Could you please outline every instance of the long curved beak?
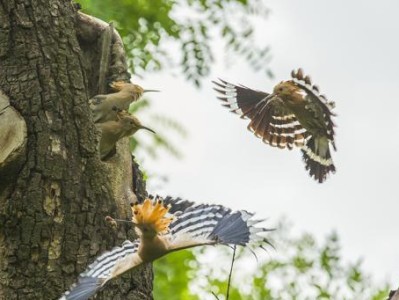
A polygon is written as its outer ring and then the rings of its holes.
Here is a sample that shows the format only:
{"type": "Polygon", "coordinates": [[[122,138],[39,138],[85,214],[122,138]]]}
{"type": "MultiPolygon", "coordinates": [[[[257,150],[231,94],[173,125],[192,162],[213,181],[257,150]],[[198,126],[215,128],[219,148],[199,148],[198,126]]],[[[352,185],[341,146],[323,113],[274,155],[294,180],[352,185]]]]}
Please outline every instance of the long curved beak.
{"type": "Polygon", "coordinates": [[[144,129],[149,131],[153,133],[154,134],[155,134],[157,133],[153,130],[145,126],[140,126],[139,129],[144,129]]]}
{"type": "Polygon", "coordinates": [[[267,102],[275,99],[276,95],[277,94],[272,93],[268,95],[265,99],[267,102]]]}
{"type": "Polygon", "coordinates": [[[160,90],[148,89],[144,89],[143,93],[152,92],[160,92],[160,90]]]}
{"type": "Polygon", "coordinates": [[[275,93],[271,93],[273,94],[268,95],[265,99],[268,105],[270,103],[283,102],[283,100],[275,93]]]}

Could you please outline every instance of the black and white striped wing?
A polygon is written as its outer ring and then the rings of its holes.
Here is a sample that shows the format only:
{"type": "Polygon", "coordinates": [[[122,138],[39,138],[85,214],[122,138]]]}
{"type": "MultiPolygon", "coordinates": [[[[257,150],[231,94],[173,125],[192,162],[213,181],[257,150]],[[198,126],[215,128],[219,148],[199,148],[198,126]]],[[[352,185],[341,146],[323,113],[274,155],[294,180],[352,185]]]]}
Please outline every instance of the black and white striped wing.
{"type": "Polygon", "coordinates": [[[269,231],[268,229],[253,226],[259,222],[251,219],[253,215],[245,211],[233,211],[220,205],[197,205],[189,208],[180,215],[170,224],[169,241],[171,251],[202,245],[221,244],[240,245],[244,246],[249,243],[264,242],[268,243],[266,239],[257,233],[269,231]]]}
{"type": "Polygon", "coordinates": [[[117,247],[108,252],[106,252],[99,257],[89,266],[85,272],[80,275],[77,283],[71,286],[70,290],[64,293],[60,300],[85,300],[92,296],[100,290],[108,280],[112,278],[115,270],[127,261],[140,261],[140,259],[136,258],[139,245],[139,239],[133,242],[126,240],[121,247],[117,247]]]}
{"type": "Polygon", "coordinates": [[[336,169],[331,156],[330,145],[336,150],[334,138],[335,133],[334,130],[335,125],[331,118],[336,115],[332,111],[335,106],[334,102],[328,101],[326,97],[320,93],[319,88],[315,85],[313,85],[309,76],[305,75],[300,68],[291,72],[292,82],[298,86],[303,93],[304,99],[306,103],[305,107],[308,117],[303,120],[303,126],[307,127],[313,135],[307,140],[306,144],[301,147],[306,168],[309,172],[310,176],[313,177],[321,183],[325,180],[330,172],[334,173],[336,169]]]}
{"type": "Polygon", "coordinates": [[[306,140],[309,135],[305,128],[300,124],[295,115],[288,110],[280,99],[276,97],[268,102],[261,103],[257,113],[251,120],[247,128],[251,131],[264,142],[272,146],[282,149],[286,148],[291,149],[295,146],[300,147],[304,145],[306,140]]]}
{"type": "Polygon", "coordinates": [[[257,112],[257,105],[270,94],[260,91],[253,90],[244,86],[238,86],[227,82],[223,80],[219,79],[221,81],[219,82],[212,81],[216,86],[214,89],[221,95],[217,98],[225,103],[222,105],[230,109],[230,111],[240,115],[243,118],[247,117],[251,119],[257,112]]]}
{"type": "Polygon", "coordinates": [[[336,104],[332,101],[327,100],[326,96],[320,93],[319,87],[313,84],[312,83],[310,77],[306,75],[304,75],[303,71],[300,67],[298,70],[293,70],[291,74],[294,83],[304,91],[306,95],[304,100],[307,102],[306,109],[312,113],[314,122],[318,122],[317,127],[320,128],[326,128],[325,134],[331,142],[335,150],[334,139],[334,129],[335,125],[331,118],[336,115],[332,111],[336,104]]]}
{"type": "MultiPolygon", "coordinates": [[[[179,197],[175,198],[170,197],[172,196],[168,196],[164,198],[161,198],[165,206],[166,205],[170,205],[169,213],[176,215],[178,215],[186,211],[186,210],[194,205],[194,202],[187,200],[185,200],[179,197]]],[[[151,199],[155,198],[151,194],[149,197],[151,199]]],[[[158,197],[160,196],[155,196],[156,199],[160,198],[158,197]]]]}
{"type": "Polygon", "coordinates": [[[304,144],[308,134],[298,121],[295,115],[286,108],[282,101],[275,97],[270,98],[268,93],[253,90],[243,86],[238,86],[222,80],[213,83],[218,87],[214,89],[221,95],[217,98],[225,102],[224,106],[228,107],[233,112],[250,119],[250,122],[247,128],[251,131],[264,142],[274,147],[285,148],[292,149],[294,145],[299,147],[304,144]]]}

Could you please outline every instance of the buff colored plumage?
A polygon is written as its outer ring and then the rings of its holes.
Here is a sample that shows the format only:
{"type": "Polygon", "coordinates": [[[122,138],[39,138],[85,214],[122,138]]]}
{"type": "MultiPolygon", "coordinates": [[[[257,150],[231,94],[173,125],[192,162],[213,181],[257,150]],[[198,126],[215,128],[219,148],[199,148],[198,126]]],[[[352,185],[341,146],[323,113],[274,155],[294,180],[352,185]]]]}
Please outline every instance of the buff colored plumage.
{"type": "Polygon", "coordinates": [[[195,205],[191,202],[168,197],[164,199],[158,198],[153,200],[147,199],[141,204],[137,204],[132,207],[132,220],[139,238],[134,241],[125,241],[121,247],[117,247],[103,254],[80,275],[77,283],[59,299],[64,300],[86,300],[97,293],[110,280],[135,267],[152,261],[174,251],[197,246],[222,244],[227,245],[240,245],[245,246],[249,245],[262,247],[268,241],[262,234],[271,230],[254,226],[261,221],[252,219],[253,215],[243,210],[234,212],[228,208],[218,205],[195,205]]]}
{"type": "Polygon", "coordinates": [[[101,160],[106,158],[115,151],[115,146],[118,140],[122,139],[124,137],[130,136],[137,132],[138,130],[143,129],[147,130],[153,133],[156,133],[151,129],[142,125],[138,118],[130,114],[125,111],[116,112],[117,120],[115,121],[109,121],[102,123],[96,124],[97,128],[101,130],[101,136],[99,145],[99,149],[101,160]]]}
{"type": "Polygon", "coordinates": [[[131,103],[139,100],[142,95],[147,92],[159,92],[156,90],[145,90],[140,86],[135,84],[118,81],[110,84],[111,88],[117,92],[104,95],[97,95],[89,100],[90,109],[92,110],[93,119],[95,123],[103,123],[109,121],[117,121],[117,111],[124,110],[128,110],[131,103]]]}
{"type": "Polygon", "coordinates": [[[310,77],[304,74],[301,68],[291,73],[291,80],[283,81],[276,85],[271,94],[251,89],[241,85],[235,85],[225,81],[215,82],[216,90],[220,95],[219,99],[223,101],[223,105],[230,108],[231,112],[237,113],[243,118],[250,118],[248,128],[266,144],[283,149],[291,149],[295,146],[301,149],[306,168],[311,176],[321,183],[326,179],[328,174],[335,171],[335,167],[331,157],[330,148],[335,150],[333,114],[334,103],[327,100],[325,96],[321,94],[318,87],[312,84],[310,77]]]}

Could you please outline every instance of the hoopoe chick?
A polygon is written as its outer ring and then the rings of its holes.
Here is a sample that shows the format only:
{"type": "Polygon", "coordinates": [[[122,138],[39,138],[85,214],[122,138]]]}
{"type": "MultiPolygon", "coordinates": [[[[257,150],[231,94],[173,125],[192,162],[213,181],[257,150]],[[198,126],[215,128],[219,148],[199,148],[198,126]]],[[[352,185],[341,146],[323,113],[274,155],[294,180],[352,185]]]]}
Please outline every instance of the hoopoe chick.
{"type": "Polygon", "coordinates": [[[145,90],[140,86],[132,83],[120,82],[113,82],[111,85],[112,88],[118,92],[104,95],[97,95],[89,100],[90,107],[92,111],[93,119],[95,123],[101,123],[109,121],[116,121],[117,117],[116,110],[113,109],[115,107],[119,110],[128,110],[131,103],[137,101],[144,93],[149,92],[158,92],[158,90],[145,90]]]}
{"type": "Polygon", "coordinates": [[[306,168],[311,176],[321,183],[325,180],[330,172],[335,172],[335,167],[331,158],[330,145],[336,150],[334,139],[334,124],[332,120],[334,103],[327,101],[326,97],[320,94],[318,87],[312,84],[310,77],[304,75],[301,68],[291,73],[292,79],[281,82],[275,86],[271,94],[250,89],[244,86],[238,86],[222,80],[215,82],[216,86],[215,90],[222,94],[219,99],[225,102],[224,106],[230,108],[232,112],[239,114],[243,118],[249,118],[250,122],[247,128],[266,143],[274,147],[291,149],[295,146],[301,149],[306,168]]]}
{"type": "Polygon", "coordinates": [[[214,245],[218,244],[227,245],[256,246],[263,248],[265,243],[270,244],[262,234],[271,230],[253,225],[262,221],[252,219],[253,215],[243,210],[234,212],[230,209],[219,205],[196,205],[192,202],[176,199],[169,197],[162,199],[157,197],[153,200],[146,199],[143,204],[137,204],[132,207],[133,215],[132,221],[136,228],[138,238],[134,241],[125,241],[121,246],[103,254],[95,260],[79,278],[78,282],[59,299],[64,300],[85,300],[98,292],[110,280],[144,263],[152,261],[169,253],[183,249],[205,245],[214,245]]]}
{"type": "Polygon", "coordinates": [[[101,136],[99,146],[99,150],[101,159],[104,159],[115,151],[115,146],[118,140],[122,139],[123,137],[130,136],[137,132],[140,129],[144,129],[149,131],[155,133],[152,129],[142,125],[138,118],[130,114],[125,111],[120,111],[116,112],[116,108],[113,108],[117,116],[117,121],[108,121],[103,123],[95,124],[101,131],[101,136]]]}

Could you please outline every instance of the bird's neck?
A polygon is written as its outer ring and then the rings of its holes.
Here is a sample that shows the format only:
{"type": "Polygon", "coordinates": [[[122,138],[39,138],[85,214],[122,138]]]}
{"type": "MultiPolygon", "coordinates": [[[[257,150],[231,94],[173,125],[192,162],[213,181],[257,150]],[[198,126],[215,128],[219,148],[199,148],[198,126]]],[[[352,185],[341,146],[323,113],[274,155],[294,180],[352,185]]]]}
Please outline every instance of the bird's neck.
{"type": "Polygon", "coordinates": [[[106,138],[115,142],[119,140],[123,134],[123,129],[121,125],[118,121],[109,121],[102,123],[98,124],[98,126],[102,131],[102,135],[106,135],[106,138]]]}
{"type": "Polygon", "coordinates": [[[304,95],[301,93],[293,92],[295,93],[290,93],[289,95],[283,94],[278,96],[283,100],[283,101],[286,105],[291,106],[296,106],[301,105],[305,103],[304,95]]]}
{"type": "Polygon", "coordinates": [[[141,258],[144,262],[150,262],[166,254],[168,250],[167,241],[166,239],[158,235],[156,235],[153,237],[148,237],[144,235],[144,236],[141,237],[141,241],[138,253],[141,258]]]}
{"type": "Polygon", "coordinates": [[[135,100],[133,96],[130,92],[122,90],[117,93],[118,94],[119,102],[119,108],[127,110],[129,107],[130,103],[134,101],[135,100]]]}

